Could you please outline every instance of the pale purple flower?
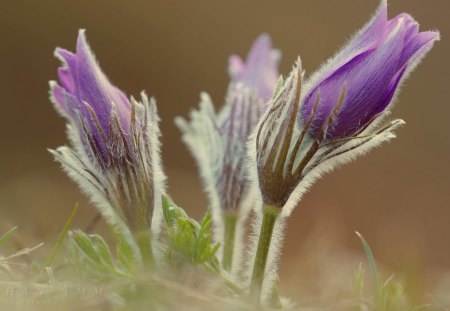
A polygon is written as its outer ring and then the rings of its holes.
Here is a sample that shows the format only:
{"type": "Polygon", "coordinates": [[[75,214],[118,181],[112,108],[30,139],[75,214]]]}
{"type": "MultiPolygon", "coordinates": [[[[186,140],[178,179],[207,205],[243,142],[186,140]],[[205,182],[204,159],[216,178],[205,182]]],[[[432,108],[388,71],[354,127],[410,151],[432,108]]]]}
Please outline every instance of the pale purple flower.
{"type": "Polygon", "coordinates": [[[256,90],[259,96],[266,102],[272,97],[279,75],[278,67],[280,58],[280,52],[277,50],[272,48],[272,43],[270,37],[264,33],[256,39],[247,57],[246,61],[244,61],[237,55],[233,55],[229,57],[229,72],[232,82],[236,84],[241,83],[248,88],[256,90]]]}
{"type": "Polygon", "coordinates": [[[58,68],[58,82],[50,81],[51,99],[57,109],[67,120],[68,135],[71,146],[51,151],[66,171],[94,201],[106,218],[115,225],[125,223],[131,231],[150,229],[153,214],[153,221],[158,222],[160,198],[163,187],[164,176],[160,167],[159,150],[159,134],[158,119],[155,102],[147,99],[146,95],[142,92],[142,102],[127,98],[124,93],[112,85],[100,68],[86,40],[84,29],[79,31],[75,53],[59,48],[54,53],[62,61],[62,66],[58,68]]]}
{"type": "Polygon", "coordinates": [[[397,119],[380,126],[380,122],[387,113],[400,85],[405,78],[432,47],[434,42],[439,39],[439,33],[431,31],[419,32],[419,24],[408,14],[402,14],[390,20],[387,19],[387,6],[384,0],[373,18],[338,54],[331,59],[302,86],[302,70],[299,60],[291,74],[274,96],[254,135],[252,158],[256,161],[257,171],[253,174],[258,181],[263,200],[265,204],[281,207],[288,205],[285,209],[287,214],[296,204],[301,195],[315,179],[339,164],[344,163],[367,151],[371,148],[395,137],[393,130],[405,122],[397,119]]]}
{"type": "Polygon", "coordinates": [[[215,227],[215,240],[224,245],[220,250],[223,256],[222,266],[233,274],[238,272],[232,268],[238,268],[237,264],[241,259],[243,244],[243,222],[253,204],[254,196],[250,186],[247,171],[247,156],[246,144],[253,130],[266,108],[266,103],[274,92],[278,75],[278,64],[280,57],[279,51],[272,48],[271,38],[267,35],[261,35],[254,43],[245,62],[237,56],[231,56],[229,60],[229,73],[231,78],[224,105],[218,113],[215,112],[211,99],[205,92],[201,94],[200,108],[191,112],[189,122],[177,117],[176,122],[183,134],[183,140],[187,145],[197,162],[209,200],[215,227]]]}
{"type": "MultiPolygon", "coordinates": [[[[90,128],[92,136],[99,150],[99,154],[90,156],[101,156],[108,161],[108,152],[106,142],[102,137],[103,133],[108,137],[110,136],[111,124],[111,113],[117,114],[120,127],[128,137],[130,129],[130,122],[131,104],[123,92],[111,84],[98,65],[87,43],[84,30],[79,32],[76,48],[76,54],[67,50],[59,48],[55,49],[55,55],[62,61],[63,65],[58,68],[58,72],[59,84],[52,83],[52,97],[59,111],[66,117],[77,122],[84,120],[90,128]],[[78,119],[78,114],[81,114],[82,119],[78,119]]],[[[88,141],[84,141],[85,145],[90,143],[88,141]]]]}
{"type": "Polygon", "coordinates": [[[231,56],[229,60],[229,71],[231,79],[224,106],[217,114],[210,98],[205,92],[201,96],[200,108],[191,112],[191,118],[190,123],[178,117],[176,122],[183,134],[183,140],[188,146],[196,160],[202,175],[204,184],[210,197],[210,205],[214,211],[239,209],[246,197],[247,184],[248,182],[245,171],[246,153],[246,141],[264,112],[266,102],[272,95],[276,86],[278,74],[279,51],[272,48],[271,38],[263,33],[254,43],[245,62],[235,55],[231,56]]]}

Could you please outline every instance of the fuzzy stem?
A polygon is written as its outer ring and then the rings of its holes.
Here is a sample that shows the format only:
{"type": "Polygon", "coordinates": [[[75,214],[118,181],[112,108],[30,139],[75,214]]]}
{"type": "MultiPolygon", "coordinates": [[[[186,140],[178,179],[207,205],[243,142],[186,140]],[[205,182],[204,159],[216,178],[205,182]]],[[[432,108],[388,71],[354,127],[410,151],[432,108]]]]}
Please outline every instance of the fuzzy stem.
{"type": "Polygon", "coordinates": [[[261,294],[265,273],[270,246],[274,228],[277,219],[280,214],[281,210],[279,207],[267,204],[264,204],[263,209],[263,216],[260,234],[254,263],[252,276],[250,288],[250,297],[259,304],[261,301],[261,294]]]}
{"type": "Polygon", "coordinates": [[[148,231],[143,230],[138,232],[135,235],[135,239],[136,241],[142,256],[142,260],[144,264],[145,267],[150,268],[152,267],[154,262],[154,258],[153,254],[152,247],[150,232],[148,231]]]}
{"type": "Polygon", "coordinates": [[[224,236],[223,257],[222,263],[224,268],[227,272],[231,271],[233,259],[233,255],[236,236],[236,226],[238,219],[238,213],[233,211],[231,212],[224,212],[224,236]]]}

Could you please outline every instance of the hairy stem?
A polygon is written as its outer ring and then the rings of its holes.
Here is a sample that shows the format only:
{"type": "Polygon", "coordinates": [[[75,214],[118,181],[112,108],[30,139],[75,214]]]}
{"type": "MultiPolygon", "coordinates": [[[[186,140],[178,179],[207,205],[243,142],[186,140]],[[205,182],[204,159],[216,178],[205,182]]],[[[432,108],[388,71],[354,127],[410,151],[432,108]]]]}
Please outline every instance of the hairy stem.
{"type": "Polygon", "coordinates": [[[145,267],[150,268],[152,267],[154,262],[154,258],[152,248],[151,237],[150,232],[146,230],[138,231],[135,235],[135,239],[136,241],[142,256],[142,260],[144,264],[145,267]]]}
{"type": "Polygon", "coordinates": [[[265,273],[269,251],[275,224],[281,211],[281,208],[272,205],[264,204],[263,209],[263,216],[260,234],[259,237],[253,270],[250,288],[250,296],[253,300],[259,304],[261,300],[261,294],[265,273]]]}
{"type": "Polygon", "coordinates": [[[231,271],[233,259],[233,255],[235,243],[236,235],[236,227],[238,219],[238,212],[233,211],[229,212],[224,212],[224,234],[223,257],[222,261],[223,267],[226,271],[231,271]]]}

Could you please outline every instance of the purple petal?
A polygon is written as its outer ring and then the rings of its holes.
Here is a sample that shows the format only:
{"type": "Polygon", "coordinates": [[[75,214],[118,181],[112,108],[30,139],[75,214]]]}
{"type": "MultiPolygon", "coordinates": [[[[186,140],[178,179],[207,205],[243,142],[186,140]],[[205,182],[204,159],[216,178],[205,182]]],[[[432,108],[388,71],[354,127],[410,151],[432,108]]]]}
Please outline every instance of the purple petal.
{"type": "Polygon", "coordinates": [[[326,123],[337,102],[344,85],[346,85],[346,97],[331,126],[327,131],[327,139],[335,139],[353,134],[375,116],[385,110],[390,103],[400,83],[414,68],[418,62],[431,48],[434,42],[439,39],[439,34],[435,32],[419,32],[419,25],[409,14],[403,13],[387,21],[387,12],[386,1],[383,0],[373,19],[346,46],[338,55],[329,60],[325,66],[310,78],[305,86],[302,110],[300,116],[301,120],[304,124],[310,118],[314,103],[319,95],[320,99],[310,131],[312,135],[317,136],[326,127],[326,123]]]}
{"type": "Polygon", "coordinates": [[[345,44],[341,51],[329,60],[327,62],[314,78],[316,80],[320,80],[325,79],[327,74],[336,70],[340,67],[347,63],[352,59],[363,53],[376,47],[381,44],[388,23],[387,14],[387,0],[382,0],[377,10],[370,21],[360,30],[358,31],[350,41],[345,44]]]}
{"type": "Polygon", "coordinates": [[[230,55],[228,63],[229,63],[228,67],[228,71],[231,78],[234,79],[239,76],[243,74],[242,73],[245,67],[245,65],[242,59],[237,55],[230,55]]]}
{"type": "Polygon", "coordinates": [[[71,73],[69,68],[65,67],[61,67],[59,68],[58,69],[58,77],[59,81],[61,84],[68,92],[73,93],[75,92],[75,85],[72,74],[71,73]]]}
{"type": "Polygon", "coordinates": [[[58,110],[66,116],[72,120],[76,119],[79,112],[85,111],[85,108],[81,104],[76,97],[75,97],[64,88],[56,83],[51,82],[51,93],[53,100],[54,104],[57,105],[58,110]]]}
{"type": "Polygon", "coordinates": [[[351,135],[374,116],[385,109],[388,103],[383,100],[385,92],[389,85],[392,78],[399,70],[399,62],[405,33],[402,21],[400,19],[398,23],[386,36],[387,40],[384,44],[375,50],[365,52],[335,72],[316,88],[309,97],[305,107],[311,107],[318,93],[320,93],[319,108],[313,122],[312,132],[317,135],[324,126],[339,97],[344,85],[347,85],[347,92],[345,100],[335,120],[334,125],[327,133],[327,139],[331,139],[351,135]]]}
{"type": "Polygon", "coordinates": [[[92,52],[87,43],[84,31],[80,31],[77,42],[77,73],[75,78],[78,88],[78,92],[77,96],[79,100],[87,102],[95,111],[103,128],[109,128],[109,121],[112,104],[116,104],[115,105],[123,127],[128,128],[129,117],[131,105],[124,94],[110,83],[108,79],[101,70],[92,52]]]}
{"type": "Polygon", "coordinates": [[[402,13],[397,16],[388,22],[391,23],[396,23],[397,20],[402,19],[404,20],[405,34],[405,41],[404,46],[408,45],[408,44],[419,32],[419,25],[413,18],[413,17],[406,13],[402,13]]]}
{"type": "Polygon", "coordinates": [[[432,47],[435,41],[439,40],[439,32],[428,31],[426,32],[422,32],[417,34],[409,40],[408,44],[404,48],[401,58],[401,63],[406,64],[406,63],[410,64],[423,57],[432,47]]]}
{"type": "Polygon", "coordinates": [[[60,48],[56,49],[55,54],[62,62],[62,66],[58,68],[58,74],[59,84],[51,82],[51,97],[57,109],[74,124],[80,133],[80,137],[87,153],[94,158],[100,155],[106,162],[110,155],[109,146],[113,151],[118,142],[108,141],[111,137],[110,133],[112,108],[116,113],[121,127],[125,135],[130,133],[131,111],[131,105],[124,93],[111,84],[106,76],[101,70],[86,40],[84,30],[80,30],[78,37],[75,53],[60,48]],[[92,144],[95,145],[98,154],[92,154],[92,144]]]}
{"type": "Polygon", "coordinates": [[[346,49],[342,52],[347,55],[348,51],[356,51],[365,48],[369,48],[373,45],[379,43],[379,41],[382,37],[388,21],[387,8],[387,0],[382,0],[376,12],[370,21],[355,35],[354,39],[349,42],[346,46],[346,49]]]}
{"type": "Polygon", "coordinates": [[[385,93],[391,83],[392,79],[400,69],[399,62],[402,50],[402,44],[405,33],[402,21],[399,22],[393,33],[389,34],[392,37],[369,58],[366,64],[362,65],[361,69],[355,70],[355,72],[349,73],[350,77],[347,81],[348,89],[347,95],[340,112],[336,119],[334,128],[328,134],[329,139],[351,135],[376,115],[383,111],[390,102],[385,100],[386,96],[385,93]],[[339,126],[340,123],[345,126],[339,126]]]}
{"type": "Polygon", "coordinates": [[[278,69],[278,65],[280,58],[279,50],[273,49],[270,35],[264,34],[258,37],[252,46],[245,62],[245,64],[239,56],[233,55],[229,58],[229,72],[233,82],[241,82],[247,87],[255,89],[265,101],[271,98],[275,88],[279,74],[278,69]]]}
{"type": "Polygon", "coordinates": [[[313,127],[321,128],[336,104],[336,100],[339,96],[345,81],[345,75],[361,65],[361,63],[364,63],[369,56],[373,54],[374,50],[369,50],[357,55],[348,62],[340,67],[332,74],[325,79],[313,89],[310,92],[305,98],[304,104],[302,110],[302,116],[304,120],[308,120],[310,118],[314,104],[318,95],[320,96],[320,103],[317,109],[314,120],[313,127]],[[334,101],[329,99],[327,92],[332,92],[332,96],[336,96],[334,101]],[[336,80],[338,80],[337,87],[327,91],[331,84],[336,84],[336,80]]]}
{"type": "Polygon", "coordinates": [[[371,111],[369,111],[361,118],[353,117],[357,122],[353,122],[352,126],[349,120],[351,116],[343,114],[339,115],[335,123],[332,128],[327,134],[327,139],[332,140],[336,138],[342,137],[346,135],[342,133],[347,133],[347,135],[350,135],[357,130],[368,123],[372,118],[383,111],[388,106],[395,94],[398,86],[402,79],[407,68],[406,64],[405,66],[398,71],[390,82],[386,89],[385,93],[378,98],[377,104],[373,106],[371,111]]]}
{"type": "Polygon", "coordinates": [[[68,108],[67,103],[65,99],[65,94],[67,93],[62,87],[55,83],[51,82],[50,89],[50,93],[54,103],[58,107],[58,111],[62,112],[66,115],[70,117],[72,116],[69,109],[68,108]]]}
{"type": "Polygon", "coordinates": [[[73,53],[67,50],[60,48],[56,48],[55,52],[55,56],[61,60],[64,64],[64,65],[68,67],[72,73],[76,74],[76,55],[73,53]]]}

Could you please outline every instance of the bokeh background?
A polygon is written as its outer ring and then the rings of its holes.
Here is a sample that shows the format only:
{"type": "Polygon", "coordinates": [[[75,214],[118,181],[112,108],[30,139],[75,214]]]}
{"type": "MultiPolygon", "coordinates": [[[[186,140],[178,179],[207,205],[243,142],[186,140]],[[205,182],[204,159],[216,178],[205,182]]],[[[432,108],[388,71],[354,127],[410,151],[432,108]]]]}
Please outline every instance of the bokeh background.
{"type": "MultiPolygon", "coordinates": [[[[48,99],[48,80],[55,79],[58,62],[52,55],[56,46],[74,49],[78,28],[86,28],[88,39],[104,70],[114,83],[129,94],[137,95],[143,89],[156,98],[162,122],[163,161],[169,178],[169,190],[173,197],[198,219],[205,211],[207,203],[192,159],[182,143],[173,119],[176,115],[186,116],[191,108],[197,105],[200,91],[209,91],[217,107],[222,104],[228,81],[226,70],[228,56],[233,53],[245,56],[253,40],[264,31],[272,36],[275,46],[282,50],[281,72],[287,75],[297,55],[301,55],[306,73],[311,73],[355,31],[363,25],[378,5],[378,0],[230,1],[207,0],[195,1],[120,1],[116,0],[76,1],[48,1],[0,0],[0,230],[16,223],[20,228],[22,243],[26,245],[35,241],[53,241],[75,203],[80,201],[81,209],[74,224],[84,228],[94,215],[93,208],[52,159],[45,148],[54,148],[66,142],[64,120],[57,116],[48,99]]],[[[304,198],[289,220],[283,255],[282,278],[293,284],[301,284],[300,277],[313,271],[302,271],[299,265],[336,272],[343,267],[319,258],[333,258],[348,263],[344,254],[362,252],[354,231],[359,230],[372,245],[377,259],[392,271],[399,273],[413,271],[427,279],[450,269],[450,149],[449,126],[450,119],[449,70],[450,41],[446,35],[450,30],[450,2],[446,0],[391,0],[389,6],[390,17],[405,11],[411,13],[421,24],[423,30],[440,29],[443,38],[405,84],[393,114],[406,120],[407,126],[398,131],[398,139],[320,180],[304,198]]]]}

